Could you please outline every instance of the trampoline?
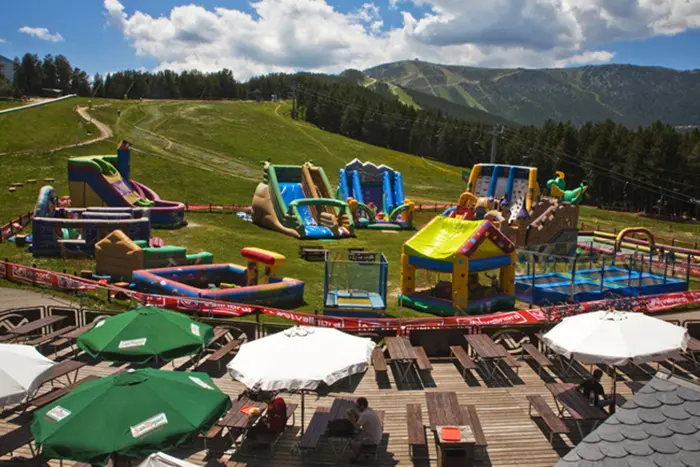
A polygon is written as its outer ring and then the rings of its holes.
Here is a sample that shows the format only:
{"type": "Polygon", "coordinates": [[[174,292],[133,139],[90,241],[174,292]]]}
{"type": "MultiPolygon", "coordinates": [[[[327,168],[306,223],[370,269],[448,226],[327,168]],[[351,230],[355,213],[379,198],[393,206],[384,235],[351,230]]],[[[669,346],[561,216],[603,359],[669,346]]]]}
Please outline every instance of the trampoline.
{"type": "Polygon", "coordinates": [[[646,272],[642,272],[613,266],[603,268],[594,268],[575,271],[575,277],[571,272],[565,273],[557,272],[529,275],[520,275],[515,278],[515,294],[519,300],[538,305],[544,305],[550,302],[585,302],[620,296],[632,296],[662,294],[688,290],[687,281],[646,272]]]}
{"type": "Polygon", "coordinates": [[[386,307],[388,262],[382,253],[346,250],[327,252],[325,267],[324,296],[324,314],[336,316],[369,317],[376,317],[381,315],[386,307]]]}

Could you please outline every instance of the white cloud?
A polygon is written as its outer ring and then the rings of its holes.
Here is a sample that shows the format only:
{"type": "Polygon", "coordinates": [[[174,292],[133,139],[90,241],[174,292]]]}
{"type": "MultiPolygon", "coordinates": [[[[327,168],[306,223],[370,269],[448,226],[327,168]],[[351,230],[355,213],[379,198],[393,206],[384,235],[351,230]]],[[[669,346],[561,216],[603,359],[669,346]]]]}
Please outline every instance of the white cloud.
{"type": "Polygon", "coordinates": [[[275,71],[304,70],[326,72],[337,72],[350,67],[360,69],[395,60],[419,58],[423,60],[443,63],[482,66],[513,67],[567,66],[571,64],[602,63],[612,59],[613,53],[603,49],[610,41],[639,39],[657,35],[668,35],[700,27],[700,0],[488,0],[389,0],[389,8],[400,8],[409,1],[420,6],[421,14],[402,11],[401,26],[386,28],[379,8],[373,3],[366,3],[350,13],[340,13],[324,0],[255,0],[250,5],[255,14],[224,7],[209,9],[196,5],[176,6],[165,15],[154,17],[139,11],[127,13],[119,0],[104,0],[108,23],[121,30],[138,55],[151,57],[159,61],[159,68],[217,70],[225,67],[233,70],[238,78],[275,71]]]}
{"type": "Polygon", "coordinates": [[[6,40],[1,38],[0,38],[0,44],[2,44],[6,43],[6,40]]]}
{"type": "Polygon", "coordinates": [[[19,32],[32,36],[42,40],[53,42],[60,42],[64,40],[60,33],[56,33],[52,34],[47,28],[39,28],[24,26],[18,29],[19,32]]]}

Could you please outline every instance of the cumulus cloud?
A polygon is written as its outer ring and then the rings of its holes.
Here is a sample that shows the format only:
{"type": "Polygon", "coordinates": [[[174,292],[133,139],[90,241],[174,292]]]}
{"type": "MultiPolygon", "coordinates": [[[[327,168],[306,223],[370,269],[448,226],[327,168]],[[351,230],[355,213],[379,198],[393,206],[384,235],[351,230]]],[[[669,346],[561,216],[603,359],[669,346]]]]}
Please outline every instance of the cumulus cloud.
{"type": "Polygon", "coordinates": [[[163,16],[155,17],[140,11],[127,12],[119,0],[103,0],[108,23],[120,30],[138,54],[159,60],[159,68],[217,70],[225,67],[233,70],[239,78],[275,71],[304,70],[335,73],[346,68],[364,68],[390,61],[415,58],[442,63],[483,66],[510,67],[566,66],[571,64],[602,63],[613,59],[613,53],[604,49],[610,41],[639,39],[657,35],[668,35],[700,27],[700,0],[489,0],[389,0],[389,8],[399,9],[410,3],[420,6],[420,13],[401,11],[401,25],[386,28],[379,7],[374,3],[366,3],[354,11],[341,13],[323,0],[257,0],[250,4],[253,13],[231,8],[208,9],[194,4],[174,7],[163,16]]]}
{"type": "Polygon", "coordinates": [[[25,34],[35,37],[39,39],[51,42],[60,42],[64,40],[60,33],[56,33],[52,34],[47,28],[39,28],[24,26],[20,28],[19,27],[18,31],[25,34]]]}

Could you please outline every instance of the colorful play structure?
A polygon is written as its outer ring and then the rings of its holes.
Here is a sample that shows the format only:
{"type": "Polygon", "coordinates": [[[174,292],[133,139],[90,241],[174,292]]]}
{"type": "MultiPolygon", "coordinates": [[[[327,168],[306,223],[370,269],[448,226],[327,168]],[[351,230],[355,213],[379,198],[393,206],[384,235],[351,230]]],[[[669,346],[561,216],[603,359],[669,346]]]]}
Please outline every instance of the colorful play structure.
{"type": "Polygon", "coordinates": [[[131,281],[134,270],[151,269],[173,266],[208,264],[213,264],[213,254],[206,252],[187,255],[186,248],[166,245],[159,247],[150,247],[147,241],[140,240],[134,241],[121,230],[115,230],[95,244],[96,273],[100,276],[109,276],[112,281],[131,281]]]}
{"type": "Polygon", "coordinates": [[[387,301],[388,261],[382,253],[347,250],[327,251],[325,262],[324,297],[324,315],[356,317],[377,317],[383,315],[387,301]]]}
{"type": "Polygon", "coordinates": [[[248,261],[246,266],[231,264],[205,264],[170,267],[133,271],[132,285],[135,289],[150,293],[228,301],[239,303],[271,306],[283,308],[292,308],[303,304],[304,281],[276,276],[277,269],[285,263],[285,257],[273,252],[256,248],[242,248],[241,255],[248,261]],[[264,272],[261,279],[258,272],[260,265],[264,265],[264,272]]]}
{"type": "Polygon", "coordinates": [[[578,207],[586,190],[584,186],[570,192],[562,191],[565,187],[565,175],[561,172],[557,172],[557,177],[547,183],[551,190],[559,195],[559,199],[541,198],[537,169],[532,167],[490,164],[476,164],[471,170],[466,190],[460,197],[456,207],[445,210],[444,216],[469,220],[487,219],[494,223],[517,247],[558,254],[574,254],[577,235],[578,207]]]}
{"type": "Polygon", "coordinates": [[[176,228],[186,225],[184,218],[185,207],[183,203],[161,200],[156,192],[142,184],[130,178],[131,168],[130,164],[131,158],[130,142],[122,141],[118,148],[116,156],[109,155],[97,156],[86,156],[71,158],[68,162],[68,175],[71,203],[72,207],[116,207],[149,208],[152,226],[160,228],[176,228]]]}
{"type": "Polygon", "coordinates": [[[331,187],[323,169],[308,162],[300,166],[276,165],[264,162],[264,180],[257,186],[252,202],[253,222],[263,227],[281,232],[292,237],[303,239],[340,238],[353,235],[354,223],[347,203],[333,198],[331,187]]]}
{"type": "Polygon", "coordinates": [[[44,186],[40,190],[35,208],[35,214],[32,220],[32,243],[31,250],[34,257],[56,256],[65,258],[76,257],[93,257],[95,249],[95,244],[115,230],[120,230],[134,240],[149,241],[151,228],[148,209],[127,207],[123,208],[103,208],[99,207],[77,208],[57,208],[57,199],[54,188],[50,186],[44,186]]]}
{"type": "Polygon", "coordinates": [[[550,195],[562,202],[568,202],[574,204],[580,204],[587,189],[587,187],[582,184],[577,188],[573,190],[566,190],[566,186],[565,173],[557,170],[555,179],[551,179],[547,182],[547,186],[550,191],[550,195]]]}
{"type": "Polygon", "coordinates": [[[354,219],[356,228],[363,228],[387,230],[413,229],[413,218],[415,206],[413,202],[404,198],[403,181],[401,173],[383,164],[378,166],[371,162],[361,162],[355,159],[340,170],[339,179],[338,198],[348,203],[354,219]]]}
{"type": "Polygon", "coordinates": [[[516,262],[515,245],[489,220],[465,220],[438,215],[403,245],[401,260],[401,288],[398,301],[401,305],[427,312],[444,315],[484,313],[493,311],[513,309],[515,303],[514,282],[516,262]],[[418,287],[417,282],[420,272],[425,272],[428,277],[424,287],[418,287]],[[481,284],[486,280],[490,281],[488,285],[481,284]],[[442,280],[442,275],[446,275],[446,280],[442,280]]]}
{"type": "MultiPolygon", "coordinates": [[[[604,238],[597,238],[583,235],[578,238],[579,254],[572,257],[561,257],[554,255],[541,255],[534,252],[520,252],[527,263],[527,273],[516,276],[515,294],[520,300],[539,305],[562,302],[583,302],[614,297],[647,295],[677,292],[688,290],[690,267],[685,268],[685,280],[674,277],[675,267],[666,254],[659,260],[654,256],[659,252],[653,235],[648,229],[641,227],[630,227],[622,230],[615,235],[596,232],[604,238]],[[642,242],[640,240],[628,237],[639,233],[647,238],[646,246],[630,242],[642,242]],[[609,249],[599,248],[600,244],[613,246],[609,249]],[[654,273],[654,269],[663,269],[663,273],[654,273]]],[[[690,258],[686,255],[685,259],[690,264],[690,258]]]]}

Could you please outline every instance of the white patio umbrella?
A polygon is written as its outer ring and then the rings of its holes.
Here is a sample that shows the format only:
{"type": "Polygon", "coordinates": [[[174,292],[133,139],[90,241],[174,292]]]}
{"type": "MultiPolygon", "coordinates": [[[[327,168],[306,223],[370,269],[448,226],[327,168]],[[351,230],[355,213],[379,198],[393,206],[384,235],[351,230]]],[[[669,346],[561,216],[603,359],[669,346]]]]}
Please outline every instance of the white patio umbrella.
{"type": "MultiPolygon", "coordinates": [[[[687,329],[637,312],[625,312],[612,310],[591,312],[565,318],[557,325],[543,336],[543,342],[557,353],[585,364],[603,364],[621,366],[631,363],[639,364],[649,362],[657,362],[665,360],[686,348],[690,338],[687,329]]],[[[616,391],[616,379],[613,371],[613,397],[616,391]]]]}
{"type": "Polygon", "coordinates": [[[197,467],[196,465],[191,463],[174,457],[161,452],[157,452],[152,454],[139,464],[138,467],[197,467]]]}
{"type": "Polygon", "coordinates": [[[48,374],[56,363],[52,360],[48,359],[31,346],[15,344],[0,344],[0,407],[21,402],[27,396],[33,394],[46,379],[48,374]]]}
{"type": "Polygon", "coordinates": [[[358,337],[330,328],[301,327],[297,326],[242,345],[239,352],[227,366],[231,376],[251,389],[258,390],[301,391],[302,397],[302,433],[304,428],[304,391],[315,391],[322,382],[329,385],[354,374],[361,373],[367,369],[375,345],[371,339],[358,337]]]}

